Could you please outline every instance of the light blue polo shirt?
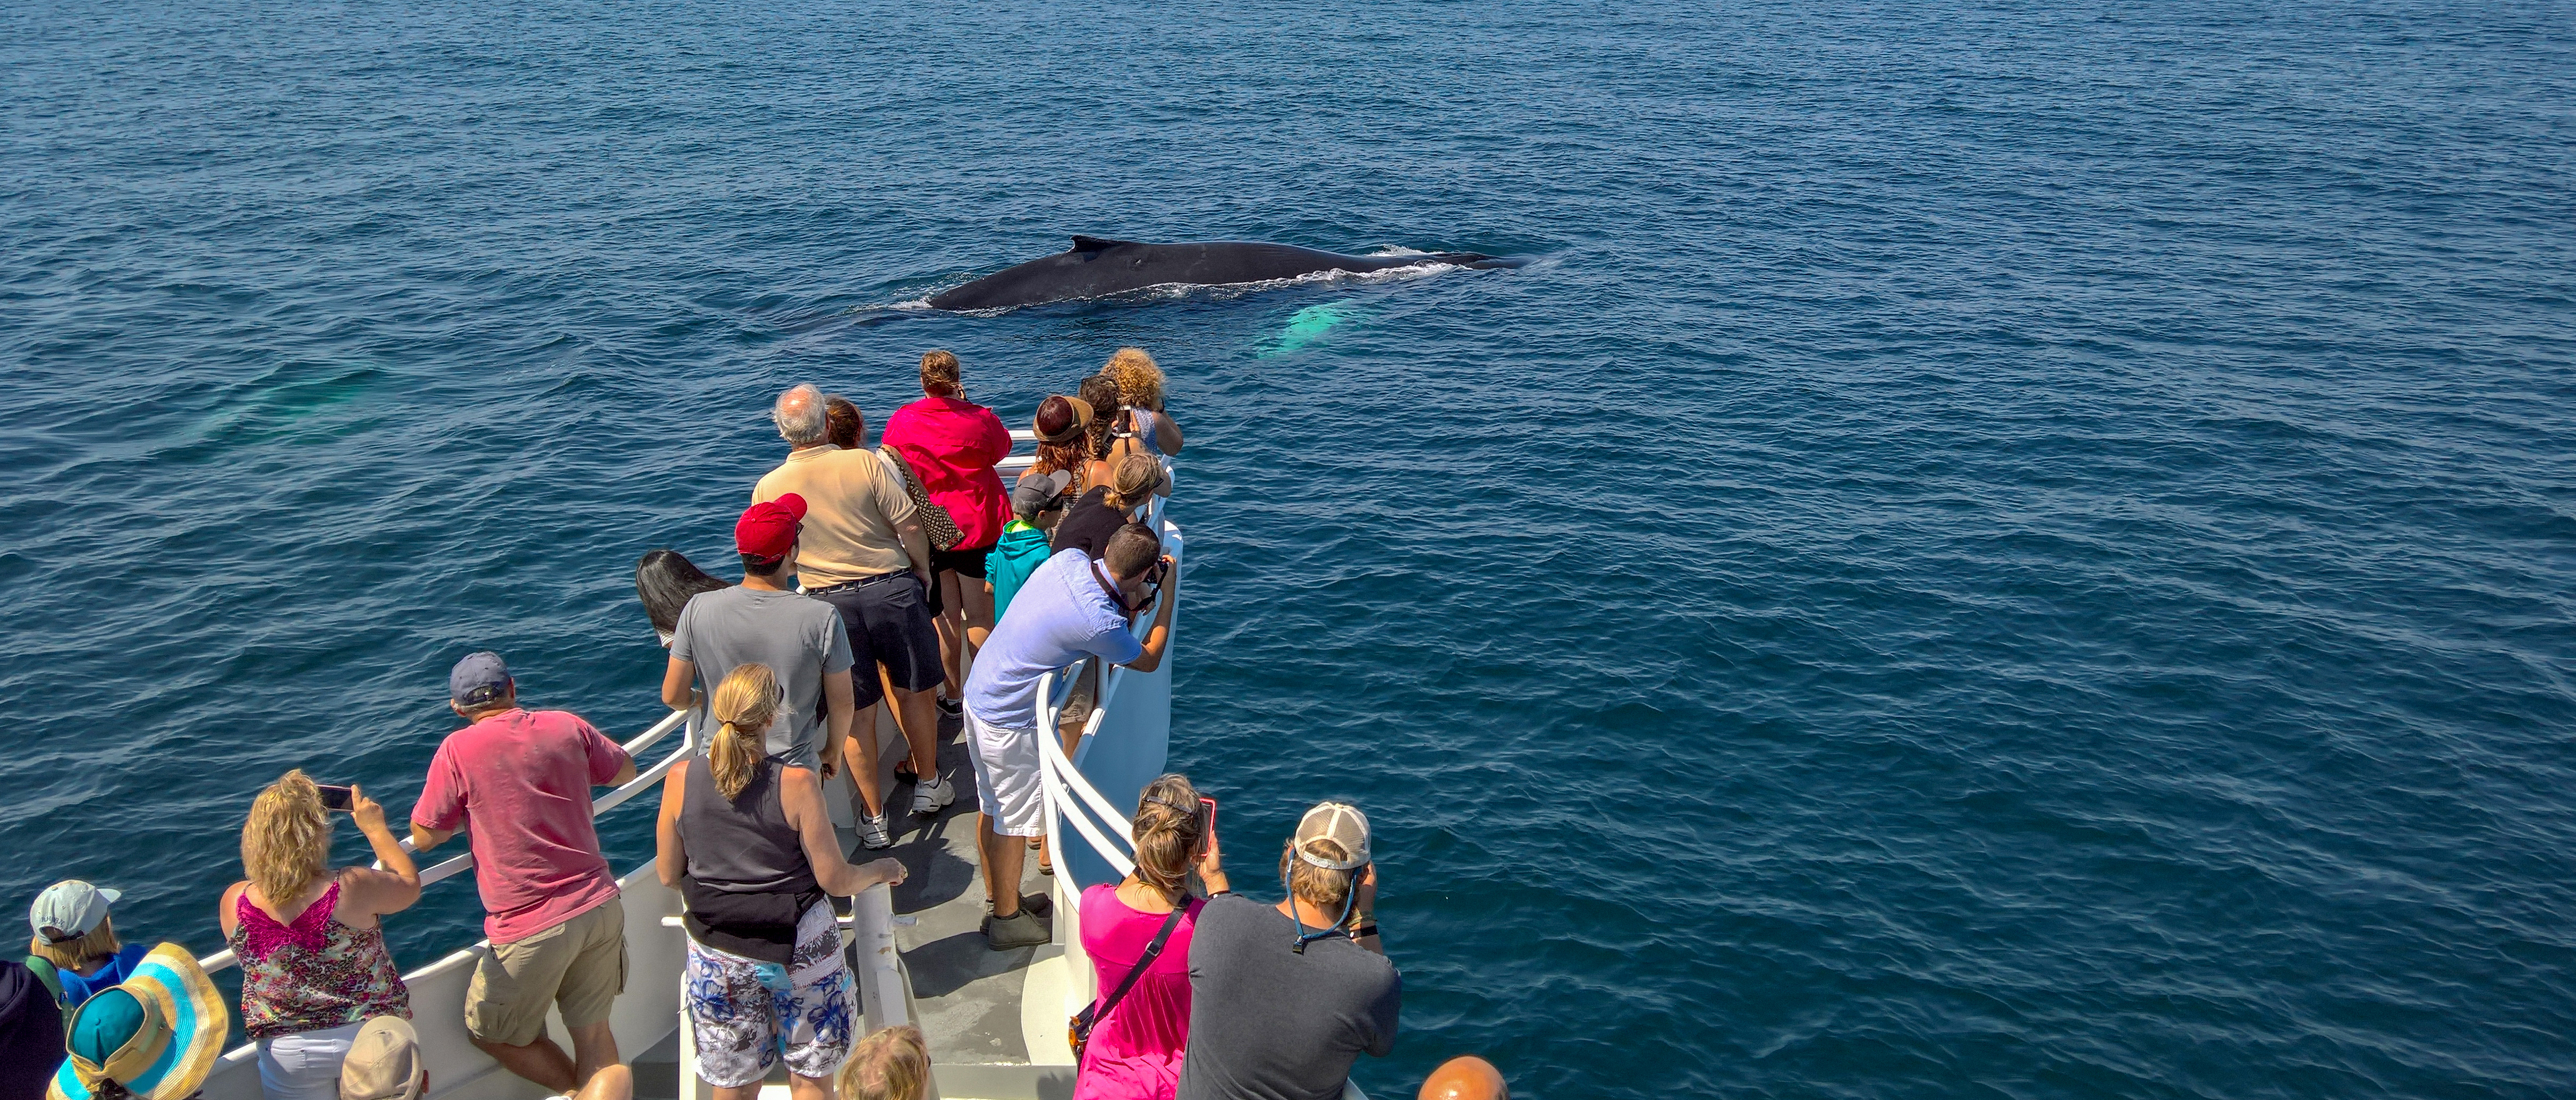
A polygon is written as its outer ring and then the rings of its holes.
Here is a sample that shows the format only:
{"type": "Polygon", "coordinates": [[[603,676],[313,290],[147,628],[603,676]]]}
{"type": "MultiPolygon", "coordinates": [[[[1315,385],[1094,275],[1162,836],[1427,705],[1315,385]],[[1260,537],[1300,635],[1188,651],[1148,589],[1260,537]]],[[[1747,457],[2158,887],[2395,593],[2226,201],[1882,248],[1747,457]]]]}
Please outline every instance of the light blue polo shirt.
{"type": "Polygon", "coordinates": [[[1105,565],[1096,579],[1093,561],[1080,549],[1068,549],[1051,556],[1031,574],[1011,600],[987,642],[976,655],[964,694],[964,705],[988,725],[1030,729],[1038,724],[1037,686],[1045,673],[1060,669],[1087,655],[1097,655],[1110,664],[1126,664],[1141,658],[1144,648],[1129,626],[1127,616],[1102,585],[1105,565]]]}

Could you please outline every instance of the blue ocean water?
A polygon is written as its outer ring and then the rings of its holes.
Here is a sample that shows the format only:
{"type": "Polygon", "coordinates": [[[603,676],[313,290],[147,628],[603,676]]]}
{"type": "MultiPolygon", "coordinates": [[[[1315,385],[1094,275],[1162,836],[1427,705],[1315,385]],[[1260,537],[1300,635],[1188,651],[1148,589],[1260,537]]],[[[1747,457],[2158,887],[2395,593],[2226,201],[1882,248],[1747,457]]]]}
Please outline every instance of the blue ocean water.
{"type": "MultiPolygon", "coordinates": [[[[443,670],[470,648],[508,653],[527,695],[630,734],[652,718],[660,660],[628,578],[646,548],[722,562],[731,514],[779,449],[762,415],[778,388],[809,379],[890,412],[924,348],[956,349],[973,393],[1015,421],[1127,343],[1158,354],[1190,440],[1175,517],[1191,532],[1172,760],[1220,796],[1243,879],[1313,799],[1353,797],[1377,820],[1387,941],[1408,985],[1398,1053],[1357,1073],[1374,1095],[1401,1096],[1450,1053],[1486,1052],[1525,1096],[2532,1097],[2567,1094],[2576,1032],[2576,627],[2576,22],[2565,3],[1465,5],[607,4],[32,3],[0,6],[0,701],[12,798],[0,801],[0,898],[73,874],[127,889],[121,927],[207,949],[249,794],[288,766],[364,783],[400,814],[444,732],[443,670]],[[1529,254],[1529,268],[956,318],[901,304],[1063,244],[1069,234],[1529,254]]],[[[460,883],[391,925],[406,964],[470,939],[472,896],[460,883]]],[[[648,857],[640,814],[608,830],[621,867],[648,857]]]]}

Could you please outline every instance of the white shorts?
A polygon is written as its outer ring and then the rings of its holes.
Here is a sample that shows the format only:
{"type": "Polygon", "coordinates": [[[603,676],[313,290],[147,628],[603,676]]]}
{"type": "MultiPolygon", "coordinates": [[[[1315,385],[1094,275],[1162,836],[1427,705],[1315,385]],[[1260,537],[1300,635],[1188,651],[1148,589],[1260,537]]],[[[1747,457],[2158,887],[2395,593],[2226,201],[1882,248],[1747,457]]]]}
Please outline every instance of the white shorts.
{"type": "Polygon", "coordinates": [[[353,1023],[330,1028],[278,1036],[258,1042],[258,1061],[262,1090],[269,1100],[338,1100],[341,1065],[363,1023],[353,1023]]]}
{"type": "Polygon", "coordinates": [[[983,720],[969,707],[963,715],[978,787],[979,808],[992,822],[997,835],[1028,838],[1044,835],[1043,789],[1040,774],[1041,760],[1038,729],[994,725],[983,720]]]}

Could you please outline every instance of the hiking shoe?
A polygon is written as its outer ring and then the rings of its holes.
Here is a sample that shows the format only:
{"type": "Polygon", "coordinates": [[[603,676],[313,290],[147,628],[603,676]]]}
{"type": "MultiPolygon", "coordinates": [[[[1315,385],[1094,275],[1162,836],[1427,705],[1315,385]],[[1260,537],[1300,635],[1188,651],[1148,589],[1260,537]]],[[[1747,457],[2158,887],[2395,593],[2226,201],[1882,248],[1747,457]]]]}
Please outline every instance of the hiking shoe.
{"type": "Polygon", "coordinates": [[[870,850],[884,850],[893,844],[887,814],[880,813],[875,815],[861,815],[858,830],[863,848],[870,850]]]}
{"type": "Polygon", "coordinates": [[[996,918],[988,915],[984,920],[983,931],[992,950],[999,951],[1038,946],[1051,942],[1051,933],[1034,914],[1024,910],[1008,918],[996,918]]]}
{"type": "Polygon", "coordinates": [[[926,778],[917,784],[911,806],[911,812],[916,815],[934,814],[955,801],[954,785],[935,775],[926,778]]]}

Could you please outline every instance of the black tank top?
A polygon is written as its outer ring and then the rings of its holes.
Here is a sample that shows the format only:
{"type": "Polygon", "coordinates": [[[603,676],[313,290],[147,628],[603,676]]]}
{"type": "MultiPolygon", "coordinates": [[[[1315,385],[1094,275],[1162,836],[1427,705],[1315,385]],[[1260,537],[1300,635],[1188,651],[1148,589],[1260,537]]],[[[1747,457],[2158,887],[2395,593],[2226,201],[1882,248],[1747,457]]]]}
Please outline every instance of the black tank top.
{"type": "Polygon", "coordinates": [[[761,961],[786,963],[793,953],[796,921],[824,898],[795,828],[786,820],[779,792],[780,761],[775,757],[761,761],[748,785],[731,801],[718,793],[708,758],[690,759],[677,826],[686,858],[682,893],[689,913],[683,923],[694,938],[709,947],[761,961]]]}

